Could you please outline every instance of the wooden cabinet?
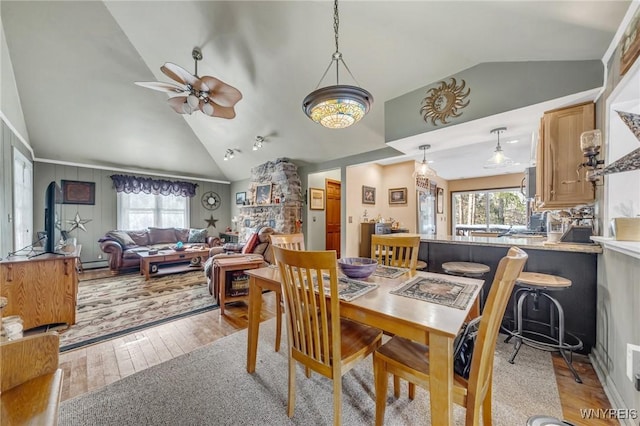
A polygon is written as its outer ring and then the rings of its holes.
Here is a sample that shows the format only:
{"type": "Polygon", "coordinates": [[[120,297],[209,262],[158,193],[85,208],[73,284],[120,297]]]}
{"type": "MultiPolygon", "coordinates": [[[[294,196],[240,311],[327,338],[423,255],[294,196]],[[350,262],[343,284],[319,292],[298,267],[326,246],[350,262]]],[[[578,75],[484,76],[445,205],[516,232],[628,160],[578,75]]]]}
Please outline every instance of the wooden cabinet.
{"type": "Polygon", "coordinates": [[[65,323],[69,326],[75,324],[78,281],[77,271],[76,267],[78,259],[76,255],[64,255],[45,254],[30,259],[25,257],[11,257],[4,261],[0,262],[0,295],[8,299],[7,305],[2,311],[3,316],[18,315],[22,318],[24,330],[45,325],[65,323]]]}
{"type": "Polygon", "coordinates": [[[582,132],[595,129],[595,110],[594,103],[591,102],[546,112],[541,120],[540,137],[538,148],[536,175],[536,209],[554,209],[572,207],[579,205],[592,203],[595,199],[595,192],[592,183],[585,179],[585,169],[577,167],[586,160],[580,148],[580,136],[582,132]]]}
{"type": "Polygon", "coordinates": [[[371,258],[371,235],[375,233],[375,223],[361,223],[360,241],[359,250],[359,257],[371,258]]]}

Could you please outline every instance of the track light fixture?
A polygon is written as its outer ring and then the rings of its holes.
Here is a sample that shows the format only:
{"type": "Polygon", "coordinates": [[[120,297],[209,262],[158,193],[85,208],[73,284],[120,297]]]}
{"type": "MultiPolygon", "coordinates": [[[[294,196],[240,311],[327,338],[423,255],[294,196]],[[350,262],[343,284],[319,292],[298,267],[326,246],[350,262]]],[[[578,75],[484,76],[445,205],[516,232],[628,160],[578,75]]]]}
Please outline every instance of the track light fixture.
{"type": "Polygon", "coordinates": [[[228,161],[229,159],[233,159],[235,155],[235,150],[231,149],[227,149],[224,157],[224,161],[228,161]]]}
{"type": "Polygon", "coordinates": [[[256,136],[255,141],[253,145],[253,151],[256,151],[262,148],[265,141],[265,137],[261,136],[256,136]]]}

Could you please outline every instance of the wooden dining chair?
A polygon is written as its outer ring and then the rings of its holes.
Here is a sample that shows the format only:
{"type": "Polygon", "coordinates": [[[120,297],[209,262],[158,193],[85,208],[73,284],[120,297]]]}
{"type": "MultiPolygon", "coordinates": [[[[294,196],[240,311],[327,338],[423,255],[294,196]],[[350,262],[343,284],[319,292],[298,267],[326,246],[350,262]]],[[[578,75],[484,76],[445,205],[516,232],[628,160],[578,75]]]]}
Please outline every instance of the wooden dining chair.
{"type": "Polygon", "coordinates": [[[342,376],[359,362],[380,346],[382,334],[381,330],[340,317],[340,304],[338,290],[337,259],[335,251],[295,251],[273,246],[274,254],[279,268],[286,309],[289,355],[288,416],[292,417],[294,413],[295,397],[296,362],[328,378],[333,380],[334,425],[341,425],[342,376]],[[323,283],[323,274],[328,276],[328,283],[321,285],[315,283],[323,283]]]}
{"type": "Polygon", "coordinates": [[[375,234],[371,236],[371,258],[377,260],[380,265],[408,268],[414,270],[416,269],[418,252],[420,243],[420,235],[414,235],[375,234]]]}
{"type": "MultiPolygon", "coordinates": [[[[495,348],[501,321],[516,280],[523,268],[528,256],[525,252],[516,247],[512,247],[499,263],[480,323],[472,358],[469,380],[455,374],[454,379],[453,402],[466,408],[465,426],[479,425],[481,408],[484,426],[492,424],[491,403],[493,365],[495,348]]],[[[396,376],[409,381],[409,398],[413,399],[415,395],[415,384],[429,390],[429,371],[428,346],[395,336],[374,352],[374,370],[376,401],[376,425],[383,425],[384,419],[388,379],[388,373],[394,374],[394,395],[398,397],[399,391],[396,376]]]]}
{"type": "MultiPolygon", "coordinates": [[[[271,234],[270,236],[271,244],[276,247],[286,248],[292,250],[305,250],[304,234],[300,233],[296,233],[292,234],[271,234]]],[[[276,330],[275,351],[278,352],[280,347],[281,339],[283,305],[282,294],[278,293],[276,296],[276,330]]]]}

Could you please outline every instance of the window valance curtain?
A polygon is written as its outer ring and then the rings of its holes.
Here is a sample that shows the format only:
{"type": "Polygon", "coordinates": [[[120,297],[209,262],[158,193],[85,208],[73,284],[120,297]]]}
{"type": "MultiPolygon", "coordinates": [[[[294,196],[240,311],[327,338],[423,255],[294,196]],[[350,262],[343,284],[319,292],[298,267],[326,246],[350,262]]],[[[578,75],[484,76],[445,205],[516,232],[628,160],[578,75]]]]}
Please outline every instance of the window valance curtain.
{"type": "Polygon", "coordinates": [[[187,197],[195,197],[197,184],[183,181],[171,181],[167,180],[123,175],[110,175],[116,192],[135,193],[144,193],[156,195],[173,195],[187,197]]]}

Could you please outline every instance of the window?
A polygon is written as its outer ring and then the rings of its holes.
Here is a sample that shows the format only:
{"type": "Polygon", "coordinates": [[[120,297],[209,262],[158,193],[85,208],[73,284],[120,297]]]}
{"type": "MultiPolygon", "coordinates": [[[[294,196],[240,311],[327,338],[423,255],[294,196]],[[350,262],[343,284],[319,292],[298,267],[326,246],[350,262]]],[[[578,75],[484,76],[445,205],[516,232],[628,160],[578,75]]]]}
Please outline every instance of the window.
{"type": "Polygon", "coordinates": [[[34,242],[33,223],[33,165],[21,152],[14,148],[14,163],[13,168],[14,172],[13,183],[14,181],[13,195],[14,199],[13,214],[14,250],[30,245],[34,242]]]}
{"type": "Polygon", "coordinates": [[[150,227],[156,227],[167,228],[172,227],[181,228],[185,228],[189,227],[189,202],[190,198],[186,197],[171,195],[157,195],[142,193],[130,193],[118,192],[117,197],[118,210],[117,223],[118,229],[130,230],[133,229],[142,229],[150,227]]]}
{"type": "Polygon", "coordinates": [[[465,192],[453,192],[453,209],[454,213],[453,228],[454,235],[467,235],[469,231],[474,230],[492,232],[501,232],[511,230],[526,230],[528,217],[527,210],[527,202],[518,187],[513,189],[488,190],[465,192]]]}

